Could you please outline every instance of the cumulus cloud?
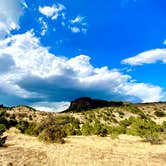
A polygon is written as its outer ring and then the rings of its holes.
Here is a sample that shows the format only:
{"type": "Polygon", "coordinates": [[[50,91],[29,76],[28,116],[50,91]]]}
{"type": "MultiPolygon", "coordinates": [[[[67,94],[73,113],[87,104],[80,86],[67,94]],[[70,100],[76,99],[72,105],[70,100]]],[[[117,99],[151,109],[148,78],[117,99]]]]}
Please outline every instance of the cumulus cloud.
{"type": "Polygon", "coordinates": [[[89,96],[95,98],[120,100],[140,102],[155,101],[161,100],[164,94],[161,87],[152,85],[133,82],[131,76],[123,74],[118,70],[111,70],[107,67],[95,68],[90,62],[90,57],[86,55],[80,55],[69,59],[64,57],[57,56],[49,52],[48,48],[41,46],[39,39],[35,37],[33,31],[29,31],[26,33],[11,36],[0,42],[0,57],[6,65],[6,69],[0,71],[1,82],[0,83],[0,94],[4,94],[3,101],[7,103],[12,97],[13,101],[19,99],[25,103],[38,107],[40,102],[40,107],[45,108],[48,104],[52,105],[56,102],[67,102],[81,96],[89,96]]]}
{"type": "Polygon", "coordinates": [[[56,20],[61,14],[63,18],[64,13],[63,15],[62,11],[64,11],[66,9],[64,5],[60,4],[55,4],[51,6],[47,6],[41,7],[40,5],[39,10],[39,12],[47,17],[53,19],[51,20],[56,20]]]}
{"type": "Polygon", "coordinates": [[[120,63],[125,64],[127,64],[135,66],[138,65],[149,64],[153,64],[160,61],[161,62],[166,63],[166,49],[155,49],[147,51],[146,51],[137,55],[136,56],[125,59],[120,63]]]}
{"type": "Polygon", "coordinates": [[[27,9],[27,6],[24,0],[1,0],[0,9],[0,39],[4,38],[6,34],[9,34],[11,30],[19,29],[19,20],[23,13],[23,9],[26,7],[27,9]]]}
{"type": "Polygon", "coordinates": [[[11,56],[10,55],[6,55],[4,54],[3,56],[3,53],[0,57],[0,72],[3,73],[8,71],[12,69],[12,66],[14,66],[14,62],[11,56]]]}

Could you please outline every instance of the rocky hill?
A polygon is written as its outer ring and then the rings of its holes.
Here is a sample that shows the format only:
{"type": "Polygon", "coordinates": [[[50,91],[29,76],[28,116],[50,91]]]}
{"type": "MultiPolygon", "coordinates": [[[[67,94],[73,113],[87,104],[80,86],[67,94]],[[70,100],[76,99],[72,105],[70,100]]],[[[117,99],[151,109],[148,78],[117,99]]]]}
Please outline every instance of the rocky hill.
{"type": "Polygon", "coordinates": [[[118,107],[123,105],[123,102],[115,101],[109,101],[96,99],[92,99],[88,97],[81,97],[83,98],[79,98],[71,102],[71,103],[68,109],[63,112],[67,112],[72,111],[77,112],[84,111],[97,108],[108,107],[118,107]]]}

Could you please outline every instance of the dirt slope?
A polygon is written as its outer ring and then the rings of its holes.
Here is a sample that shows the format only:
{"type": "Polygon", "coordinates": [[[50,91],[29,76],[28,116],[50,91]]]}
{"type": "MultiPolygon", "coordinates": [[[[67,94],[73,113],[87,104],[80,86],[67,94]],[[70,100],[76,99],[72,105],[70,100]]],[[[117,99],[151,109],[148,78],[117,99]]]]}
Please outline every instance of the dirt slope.
{"type": "Polygon", "coordinates": [[[66,143],[62,145],[60,144],[47,144],[40,142],[34,137],[29,136],[18,133],[12,128],[7,133],[8,137],[7,144],[6,142],[7,147],[0,148],[0,166],[109,166],[138,166],[142,165],[147,166],[162,166],[166,165],[166,144],[160,145],[151,145],[148,143],[141,142],[139,137],[121,135],[119,139],[112,140],[110,137],[103,138],[95,136],[80,136],[70,137],[66,139],[66,143]]]}

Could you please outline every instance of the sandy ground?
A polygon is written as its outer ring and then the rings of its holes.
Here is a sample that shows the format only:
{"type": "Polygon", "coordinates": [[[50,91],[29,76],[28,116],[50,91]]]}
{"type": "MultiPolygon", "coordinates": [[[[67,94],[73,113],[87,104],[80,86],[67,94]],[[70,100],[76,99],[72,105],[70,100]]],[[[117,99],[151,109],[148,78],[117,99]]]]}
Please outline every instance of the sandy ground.
{"type": "Polygon", "coordinates": [[[166,144],[160,145],[151,145],[148,143],[142,142],[139,137],[136,137],[121,135],[119,139],[115,139],[113,140],[109,137],[102,138],[95,136],[90,136],[86,137],[82,136],[71,137],[66,139],[66,143],[62,145],[60,144],[47,144],[40,142],[34,137],[29,136],[20,134],[15,132],[15,129],[12,129],[6,133],[8,135],[8,139],[6,143],[6,147],[0,148],[0,166],[138,166],[162,166],[166,165],[166,144]]]}

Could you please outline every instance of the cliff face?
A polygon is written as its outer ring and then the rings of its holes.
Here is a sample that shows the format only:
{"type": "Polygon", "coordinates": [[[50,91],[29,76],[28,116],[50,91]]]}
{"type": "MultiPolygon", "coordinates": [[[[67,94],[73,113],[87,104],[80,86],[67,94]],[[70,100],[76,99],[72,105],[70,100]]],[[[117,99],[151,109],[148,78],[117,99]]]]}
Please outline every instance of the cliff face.
{"type": "Polygon", "coordinates": [[[98,108],[105,107],[113,106],[116,107],[116,106],[118,107],[124,104],[122,103],[124,102],[120,102],[108,101],[102,100],[92,99],[88,97],[81,97],[83,98],[79,98],[71,102],[70,107],[66,110],[65,111],[65,112],[72,111],[78,112],[82,111],[86,111],[86,110],[98,108]]]}

